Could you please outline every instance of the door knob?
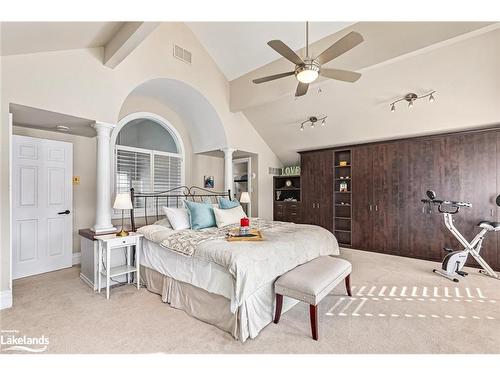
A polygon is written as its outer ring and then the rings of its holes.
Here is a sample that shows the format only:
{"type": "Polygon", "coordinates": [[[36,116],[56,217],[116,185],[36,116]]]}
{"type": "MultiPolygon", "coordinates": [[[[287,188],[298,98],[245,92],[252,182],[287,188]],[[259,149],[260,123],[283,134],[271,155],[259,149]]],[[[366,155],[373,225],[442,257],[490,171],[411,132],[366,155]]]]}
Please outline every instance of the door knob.
{"type": "Polygon", "coordinates": [[[66,215],[70,214],[70,210],[67,209],[67,210],[60,212],[58,212],[58,215],[66,215]]]}

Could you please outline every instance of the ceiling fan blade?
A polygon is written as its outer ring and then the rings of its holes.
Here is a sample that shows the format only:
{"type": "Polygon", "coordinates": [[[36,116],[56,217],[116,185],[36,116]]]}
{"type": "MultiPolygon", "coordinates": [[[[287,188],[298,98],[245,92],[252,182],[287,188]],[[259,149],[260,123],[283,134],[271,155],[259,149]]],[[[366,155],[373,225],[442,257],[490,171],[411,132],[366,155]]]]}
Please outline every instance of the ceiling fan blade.
{"type": "Polygon", "coordinates": [[[348,51],[353,48],[359,44],[364,40],[361,34],[355,32],[351,32],[340,39],[320,54],[316,59],[320,64],[324,64],[330,61],[348,51]]]}
{"type": "Polygon", "coordinates": [[[258,84],[274,80],[289,76],[293,75],[296,73],[293,71],[290,72],[282,73],[264,77],[256,79],[255,78],[252,82],[256,84],[258,84]]]}
{"type": "Polygon", "coordinates": [[[310,84],[306,83],[299,82],[297,87],[295,95],[296,97],[305,95],[307,93],[309,85],[310,84]]]}
{"type": "Polygon", "coordinates": [[[267,43],[267,44],[277,52],[284,57],[295,64],[298,65],[304,64],[304,61],[289,47],[283,42],[280,40],[272,40],[267,43]]]}
{"type": "Polygon", "coordinates": [[[353,71],[334,69],[324,68],[320,70],[320,75],[326,77],[337,80],[348,82],[356,82],[361,76],[361,74],[353,71]]]}

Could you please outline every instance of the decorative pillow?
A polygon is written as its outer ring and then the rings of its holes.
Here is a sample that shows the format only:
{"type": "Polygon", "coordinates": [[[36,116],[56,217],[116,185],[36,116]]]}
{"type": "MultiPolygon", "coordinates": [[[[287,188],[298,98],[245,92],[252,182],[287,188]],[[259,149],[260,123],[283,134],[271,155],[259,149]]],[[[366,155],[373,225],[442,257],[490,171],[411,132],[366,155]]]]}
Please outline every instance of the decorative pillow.
{"type": "Polygon", "coordinates": [[[224,209],[214,208],[213,210],[216,222],[219,228],[224,226],[229,225],[239,224],[241,218],[245,218],[247,217],[241,206],[239,206],[232,208],[228,209],[224,209]]]}
{"type": "MultiPolygon", "coordinates": [[[[154,225],[158,225],[163,226],[167,228],[172,228],[172,226],[169,220],[168,221],[168,217],[163,218],[165,219],[161,219],[155,222],[154,225]]],[[[162,207],[162,208],[165,213],[165,207],[162,207]]]]}
{"type": "Polygon", "coordinates": [[[212,204],[206,203],[199,203],[195,202],[185,201],[185,204],[189,212],[189,217],[190,221],[191,229],[200,229],[212,227],[215,227],[216,225],[212,204]]]}
{"type": "Polygon", "coordinates": [[[234,200],[226,199],[228,198],[219,197],[219,208],[222,209],[229,209],[241,206],[239,201],[235,199],[234,200]]]}
{"type": "Polygon", "coordinates": [[[182,230],[190,228],[190,224],[188,212],[187,208],[180,208],[162,207],[171,225],[174,230],[182,230]]]}

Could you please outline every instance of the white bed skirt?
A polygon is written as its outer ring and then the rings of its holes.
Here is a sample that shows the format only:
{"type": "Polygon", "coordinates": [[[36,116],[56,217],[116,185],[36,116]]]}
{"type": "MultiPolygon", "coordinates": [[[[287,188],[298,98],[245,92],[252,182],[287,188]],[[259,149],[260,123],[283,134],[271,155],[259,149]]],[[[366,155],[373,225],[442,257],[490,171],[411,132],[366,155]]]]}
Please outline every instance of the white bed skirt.
{"type": "MultiPolygon", "coordinates": [[[[273,321],[275,302],[274,283],[269,283],[261,288],[248,298],[233,315],[230,310],[230,300],[223,296],[212,293],[187,283],[181,282],[145,266],[141,266],[141,279],[149,291],[160,295],[163,302],[168,304],[172,307],[183,310],[190,315],[202,321],[213,325],[230,334],[236,339],[243,342],[248,338],[255,338],[264,327],[273,321]]],[[[298,301],[285,297],[283,303],[283,313],[295,305],[298,301]]]]}

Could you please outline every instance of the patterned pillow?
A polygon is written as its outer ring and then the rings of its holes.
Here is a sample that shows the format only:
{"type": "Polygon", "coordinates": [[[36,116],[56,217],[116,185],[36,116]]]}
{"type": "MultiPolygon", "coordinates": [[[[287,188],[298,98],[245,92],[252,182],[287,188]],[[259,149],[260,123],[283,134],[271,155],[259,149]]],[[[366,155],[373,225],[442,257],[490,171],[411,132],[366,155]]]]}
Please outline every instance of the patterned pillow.
{"type": "Polygon", "coordinates": [[[220,197],[219,198],[219,208],[222,209],[229,209],[234,208],[238,206],[240,206],[240,202],[237,200],[236,199],[232,200],[226,198],[220,197]]]}

